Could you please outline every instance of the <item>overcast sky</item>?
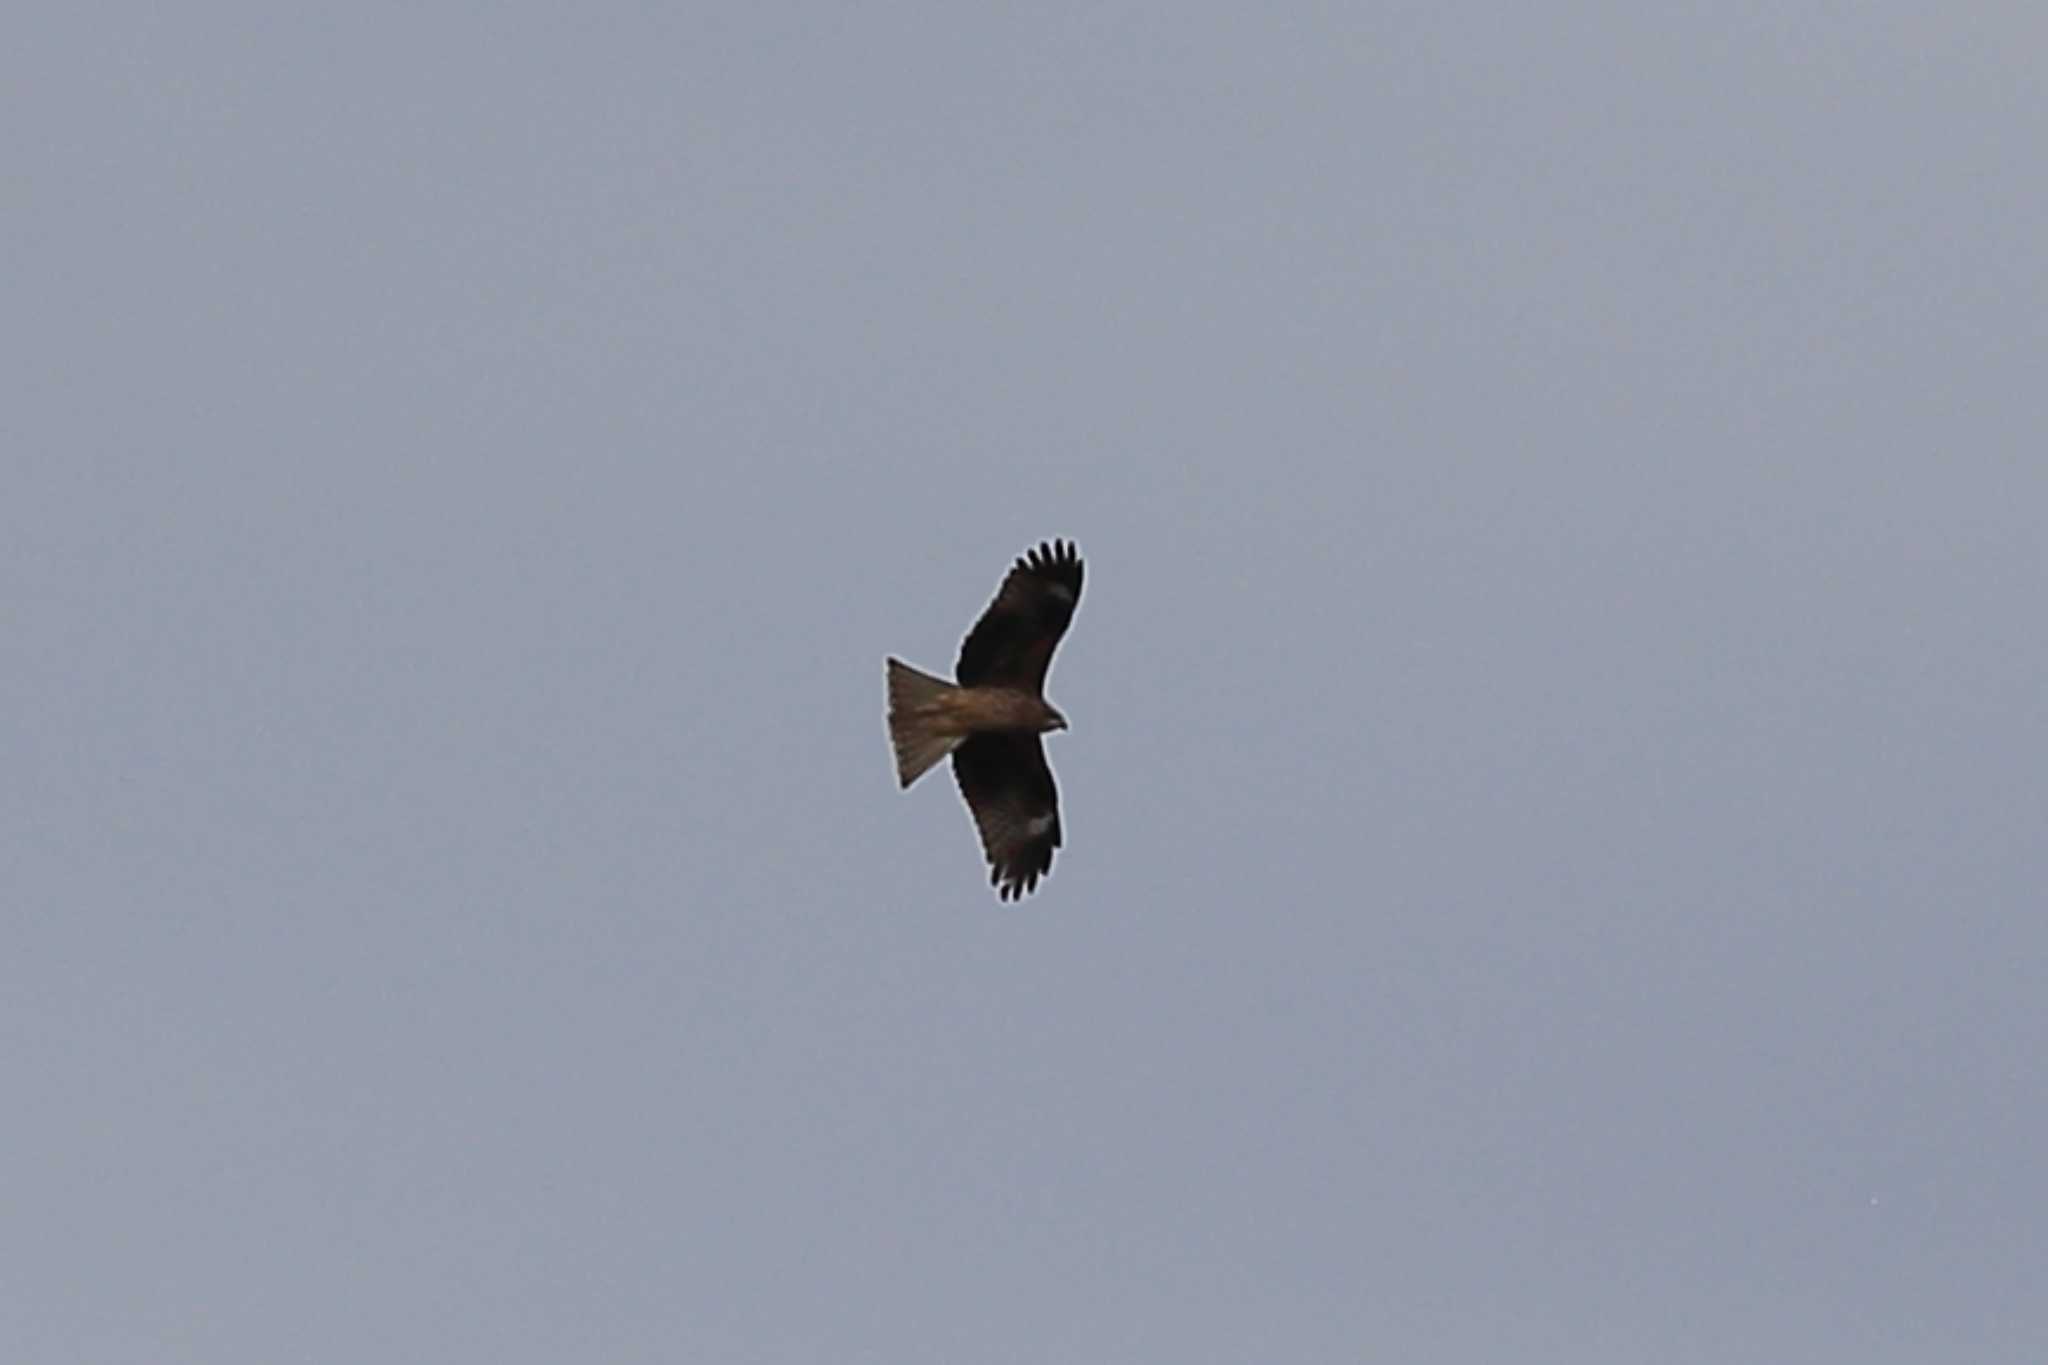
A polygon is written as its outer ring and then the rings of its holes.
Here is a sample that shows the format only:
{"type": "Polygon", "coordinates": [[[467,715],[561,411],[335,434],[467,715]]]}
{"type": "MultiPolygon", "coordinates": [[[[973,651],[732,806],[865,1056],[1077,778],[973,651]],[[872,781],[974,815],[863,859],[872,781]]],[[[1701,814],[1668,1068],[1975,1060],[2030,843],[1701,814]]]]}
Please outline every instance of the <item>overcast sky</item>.
{"type": "Polygon", "coordinates": [[[2048,174],[2038,5],[1768,4],[968,5],[45,6],[14,24],[4,63],[0,719],[0,1358],[51,1365],[657,1362],[1120,1365],[1127,1362],[1907,1362],[2048,1360],[2048,636],[2048,174]],[[1089,587],[1050,678],[1067,845],[1034,897],[999,906],[947,775],[896,791],[883,726],[883,655],[943,670],[1011,559],[1052,535],[1079,541],[1089,587]]]}

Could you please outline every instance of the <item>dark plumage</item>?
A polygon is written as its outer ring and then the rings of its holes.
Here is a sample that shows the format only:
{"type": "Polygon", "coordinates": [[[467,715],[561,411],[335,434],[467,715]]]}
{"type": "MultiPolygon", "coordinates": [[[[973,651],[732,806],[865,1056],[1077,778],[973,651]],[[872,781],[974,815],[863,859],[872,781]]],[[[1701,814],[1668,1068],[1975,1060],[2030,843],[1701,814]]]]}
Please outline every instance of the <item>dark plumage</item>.
{"type": "Polygon", "coordinates": [[[973,817],[1001,899],[1010,900],[1030,892],[1048,871],[1062,836],[1055,783],[1039,737],[1046,730],[1067,728],[1064,717],[1044,701],[1043,690],[1052,655],[1073,617],[1082,588],[1083,566],[1071,543],[1047,542],[1020,558],[1005,577],[995,597],[963,642],[956,668],[957,684],[948,684],[892,659],[888,660],[890,727],[900,782],[905,787],[949,752],[958,784],[973,817]]]}
{"type": "Polygon", "coordinates": [[[956,679],[962,686],[1006,686],[1041,694],[1052,654],[1071,621],[1083,586],[1083,566],[1073,546],[1058,540],[1041,546],[1018,559],[1000,586],[996,596],[964,640],[956,667],[956,679]]]}

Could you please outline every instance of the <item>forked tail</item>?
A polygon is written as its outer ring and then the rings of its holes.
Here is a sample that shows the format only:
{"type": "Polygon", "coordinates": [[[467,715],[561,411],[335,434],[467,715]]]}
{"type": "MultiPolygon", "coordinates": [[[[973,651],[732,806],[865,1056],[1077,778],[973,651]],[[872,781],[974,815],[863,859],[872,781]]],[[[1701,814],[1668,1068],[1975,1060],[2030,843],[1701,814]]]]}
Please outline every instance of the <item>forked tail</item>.
{"type": "Polygon", "coordinates": [[[911,667],[894,658],[887,659],[888,722],[900,786],[905,788],[954,750],[966,735],[947,725],[944,704],[946,696],[957,690],[955,686],[911,667]]]}

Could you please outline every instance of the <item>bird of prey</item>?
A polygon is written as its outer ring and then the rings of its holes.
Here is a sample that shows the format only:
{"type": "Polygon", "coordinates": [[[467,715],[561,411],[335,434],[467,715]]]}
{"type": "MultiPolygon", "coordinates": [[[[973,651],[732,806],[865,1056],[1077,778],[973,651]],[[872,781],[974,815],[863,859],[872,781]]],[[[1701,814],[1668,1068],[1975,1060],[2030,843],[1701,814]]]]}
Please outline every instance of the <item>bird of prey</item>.
{"type": "Polygon", "coordinates": [[[1083,567],[1074,545],[1053,540],[1019,558],[1003,580],[992,602],[962,643],[953,685],[889,657],[887,661],[888,722],[900,785],[905,788],[950,753],[956,779],[976,825],[1000,900],[1022,898],[1048,872],[1061,836],[1056,787],[1041,745],[1041,733],[1068,728],[1065,717],[1042,696],[1052,654],[1071,621],[1082,589],[1083,567]]]}

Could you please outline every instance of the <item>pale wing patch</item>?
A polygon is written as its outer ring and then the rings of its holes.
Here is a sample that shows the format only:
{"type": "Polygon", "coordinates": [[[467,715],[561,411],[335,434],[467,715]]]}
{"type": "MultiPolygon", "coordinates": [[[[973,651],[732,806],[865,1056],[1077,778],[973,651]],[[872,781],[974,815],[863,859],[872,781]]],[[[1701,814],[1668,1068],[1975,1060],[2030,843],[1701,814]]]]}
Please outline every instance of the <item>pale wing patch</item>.
{"type": "Polygon", "coordinates": [[[970,808],[988,860],[992,866],[993,880],[1002,884],[1006,900],[1030,890],[1049,867],[1051,850],[1042,843],[1058,829],[1058,812],[1021,796],[1013,795],[983,802],[970,808]]]}
{"type": "Polygon", "coordinates": [[[1001,797],[983,802],[973,813],[986,851],[991,858],[1005,860],[1014,855],[1019,846],[1042,835],[1050,829],[1056,818],[1050,811],[1033,817],[1030,805],[1015,797],[1001,797]]]}
{"type": "Polygon", "coordinates": [[[955,774],[977,829],[1002,899],[1015,899],[1029,892],[1048,871],[1061,838],[1056,788],[1035,733],[983,733],[970,738],[952,754],[955,774]]]}

